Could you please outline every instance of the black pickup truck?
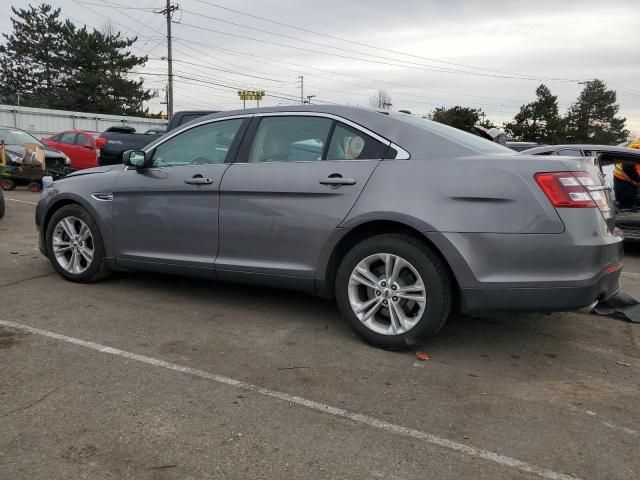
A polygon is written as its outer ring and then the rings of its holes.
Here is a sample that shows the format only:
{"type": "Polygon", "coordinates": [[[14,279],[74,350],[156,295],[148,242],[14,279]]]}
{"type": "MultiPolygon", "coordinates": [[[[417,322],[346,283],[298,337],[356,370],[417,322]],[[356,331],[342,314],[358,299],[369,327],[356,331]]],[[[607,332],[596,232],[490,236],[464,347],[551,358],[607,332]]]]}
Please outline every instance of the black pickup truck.
{"type": "Polygon", "coordinates": [[[108,128],[106,131],[100,134],[99,138],[104,140],[98,142],[100,150],[99,161],[99,165],[109,165],[122,163],[122,156],[125,151],[130,150],[139,150],[158,138],[163,134],[199,117],[218,112],[207,110],[199,110],[195,111],[184,111],[176,112],[171,119],[165,132],[159,134],[152,131],[145,133],[137,133],[133,127],[123,126],[116,126],[108,128]]]}

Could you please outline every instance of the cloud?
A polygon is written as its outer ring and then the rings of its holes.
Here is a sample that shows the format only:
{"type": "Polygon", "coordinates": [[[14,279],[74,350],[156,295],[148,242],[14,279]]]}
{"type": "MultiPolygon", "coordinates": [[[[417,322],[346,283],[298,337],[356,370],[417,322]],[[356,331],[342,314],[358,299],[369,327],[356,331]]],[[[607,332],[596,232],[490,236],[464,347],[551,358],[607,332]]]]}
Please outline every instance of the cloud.
{"type": "MultiPolygon", "coordinates": [[[[500,121],[512,118],[520,105],[532,100],[538,81],[498,78],[502,72],[558,79],[545,81],[559,100],[562,112],[575,100],[582,86],[561,79],[585,80],[600,77],[618,90],[621,115],[628,117],[628,127],[640,132],[640,71],[637,50],[640,43],[640,31],[637,27],[637,6],[635,1],[505,1],[373,0],[326,0],[322,2],[282,0],[206,0],[212,3],[348,40],[344,42],[220,9],[196,0],[183,0],[173,28],[177,60],[207,65],[209,69],[176,62],[176,68],[186,76],[206,79],[234,87],[272,91],[285,98],[299,98],[298,75],[305,75],[306,94],[315,94],[317,100],[367,105],[369,96],[377,87],[385,87],[392,95],[395,107],[425,113],[436,106],[460,104],[483,108],[490,118],[500,121]],[[378,46],[395,52],[369,48],[358,43],[378,46]],[[230,71],[247,73],[263,79],[239,75],[230,71]],[[440,60],[477,68],[463,67],[436,61],[440,60]],[[270,31],[279,35],[272,35],[255,29],[270,31]],[[405,63],[403,67],[388,64],[405,63]]],[[[149,12],[81,5],[71,0],[55,2],[73,19],[97,27],[109,18],[139,35],[156,38],[139,44],[153,59],[165,55],[163,17],[149,12]]],[[[210,107],[237,108],[240,104],[234,89],[176,79],[176,108],[210,107]]],[[[9,5],[0,6],[0,26],[8,32],[9,5]]],[[[148,71],[164,72],[164,62],[155,59],[146,67],[148,71]]],[[[149,76],[150,83],[161,88],[163,77],[149,76]]],[[[154,7],[156,0],[141,0],[135,6],[154,7]]],[[[263,103],[287,103],[284,98],[272,98],[263,103]]],[[[27,0],[12,2],[17,6],[27,5],[27,0]]]]}

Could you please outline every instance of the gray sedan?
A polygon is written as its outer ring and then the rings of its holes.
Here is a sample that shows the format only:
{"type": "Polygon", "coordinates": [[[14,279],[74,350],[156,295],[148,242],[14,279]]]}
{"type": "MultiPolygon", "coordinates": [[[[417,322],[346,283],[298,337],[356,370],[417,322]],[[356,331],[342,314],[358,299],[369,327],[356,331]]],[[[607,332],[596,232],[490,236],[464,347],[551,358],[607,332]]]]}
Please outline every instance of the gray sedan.
{"type": "Polygon", "coordinates": [[[338,106],[264,108],[220,113],[199,118],[166,135],[140,151],[126,152],[123,164],[78,171],[45,189],[36,211],[42,252],[65,279],[80,282],[98,281],[114,270],[146,270],[295,289],[334,299],[347,322],[366,341],[385,348],[399,348],[437,333],[455,309],[468,313],[569,310],[584,307],[618,290],[623,239],[615,232],[610,198],[594,159],[551,156],[523,156],[492,142],[412,115],[338,106]]]}

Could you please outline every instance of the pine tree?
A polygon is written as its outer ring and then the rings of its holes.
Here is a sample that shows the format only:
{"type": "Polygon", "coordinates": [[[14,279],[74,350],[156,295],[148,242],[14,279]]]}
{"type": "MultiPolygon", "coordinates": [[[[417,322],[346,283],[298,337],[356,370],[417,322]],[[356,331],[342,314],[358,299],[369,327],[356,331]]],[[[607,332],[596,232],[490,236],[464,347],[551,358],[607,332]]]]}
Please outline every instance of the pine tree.
{"type": "Polygon", "coordinates": [[[148,113],[142,103],[152,97],[150,91],[144,88],[142,80],[129,80],[131,69],[145,64],[148,57],[137,57],[128,50],[135,42],[137,38],[124,38],[112,31],[89,30],[85,27],[78,29],[72,22],[60,20],[61,10],[42,3],[38,8],[31,6],[27,9],[12,9],[14,15],[12,19],[13,31],[11,35],[3,34],[6,45],[0,45],[0,95],[3,101],[13,103],[20,99],[21,105],[69,110],[113,114],[140,115],[148,113]]]}
{"type": "Polygon", "coordinates": [[[563,125],[558,110],[557,96],[552,95],[548,87],[542,84],[536,88],[536,100],[525,105],[521,106],[519,113],[515,116],[513,122],[505,124],[505,129],[510,137],[515,140],[524,141],[529,141],[553,144],[562,141],[563,137],[563,125]]]}
{"type": "Polygon", "coordinates": [[[437,108],[428,116],[432,120],[441,123],[469,132],[473,132],[473,127],[477,124],[481,124],[490,128],[493,124],[480,109],[476,109],[468,107],[456,106],[450,108],[442,107],[437,108]]]}
{"type": "Polygon", "coordinates": [[[584,88],[577,100],[570,108],[566,118],[566,130],[567,140],[572,143],[591,143],[613,145],[628,139],[629,131],[625,129],[626,118],[616,116],[619,110],[616,93],[614,90],[608,90],[605,83],[600,80],[595,79],[586,83],[584,88]]]}
{"type": "Polygon", "coordinates": [[[13,30],[12,35],[2,34],[7,43],[0,45],[0,95],[6,101],[15,102],[20,94],[22,104],[39,107],[56,107],[60,98],[61,78],[60,72],[64,70],[65,62],[65,50],[69,37],[73,34],[74,26],[68,21],[60,20],[60,9],[54,9],[49,5],[43,4],[37,7],[30,6],[26,9],[11,8],[14,15],[11,19],[13,30]]]}
{"type": "Polygon", "coordinates": [[[68,108],[72,110],[112,114],[133,115],[144,114],[143,102],[153,97],[148,89],[144,89],[142,80],[129,80],[128,73],[131,69],[145,63],[148,58],[132,55],[128,50],[137,39],[122,38],[119,33],[101,32],[97,30],[90,31],[85,26],[75,32],[69,47],[69,63],[73,67],[64,81],[64,86],[68,96],[66,100],[68,108]]]}

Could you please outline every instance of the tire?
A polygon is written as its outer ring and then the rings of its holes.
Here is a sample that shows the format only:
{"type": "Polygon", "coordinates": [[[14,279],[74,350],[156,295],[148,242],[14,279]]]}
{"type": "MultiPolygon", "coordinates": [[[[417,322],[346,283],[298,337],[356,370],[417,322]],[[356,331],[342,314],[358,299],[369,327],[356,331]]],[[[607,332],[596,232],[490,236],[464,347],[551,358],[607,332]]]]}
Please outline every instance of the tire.
{"type": "Polygon", "coordinates": [[[29,191],[36,193],[40,192],[42,189],[42,187],[40,183],[36,182],[30,182],[28,186],[29,191]]]}
{"type": "Polygon", "coordinates": [[[103,240],[98,226],[88,211],[79,205],[74,204],[65,206],[55,212],[48,223],[46,232],[45,241],[47,256],[55,269],[62,277],[70,281],[82,283],[89,283],[102,280],[109,276],[110,272],[107,265],[103,240]],[[54,239],[57,245],[62,245],[65,250],[62,258],[54,253],[54,239]],[[68,232],[80,234],[84,232],[82,227],[83,223],[88,229],[89,233],[86,239],[82,236],[71,237],[68,232]],[[87,251],[92,253],[90,262],[85,255],[87,251]],[[77,263],[72,262],[76,253],[77,263]],[[67,220],[63,225],[62,220],[67,220]],[[72,266],[77,265],[78,269],[72,266]]]}
{"type": "Polygon", "coordinates": [[[16,183],[12,179],[6,178],[4,178],[0,180],[0,186],[2,190],[9,191],[14,190],[16,187],[16,183]]]}
{"type": "Polygon", "coordinates": [[[409,236],[398,234],[382,234],[365,240],[357,244],[345,255],[337,271],[335,286],[335,293],[339,310],[356,334],[372,345],[386,349],[395,350],[406,348],[436,334],[444,325],[452,309],[453,285],[448,269],[440,257],[423,242],[409,236]],[[387,270],[386,264],[394,265],[398,263],[398,273],[394,275],[391,267],[387,270]],[[366,308],[357,315],[355,311],[373,302],[373,306],[366,308]],[[358,266],[365,275],[354,270],[358,266]],[[375,313],[370,313],[376,307],[375,313]],[[394,282],[389,284],[385,280],[394,282]]]}

